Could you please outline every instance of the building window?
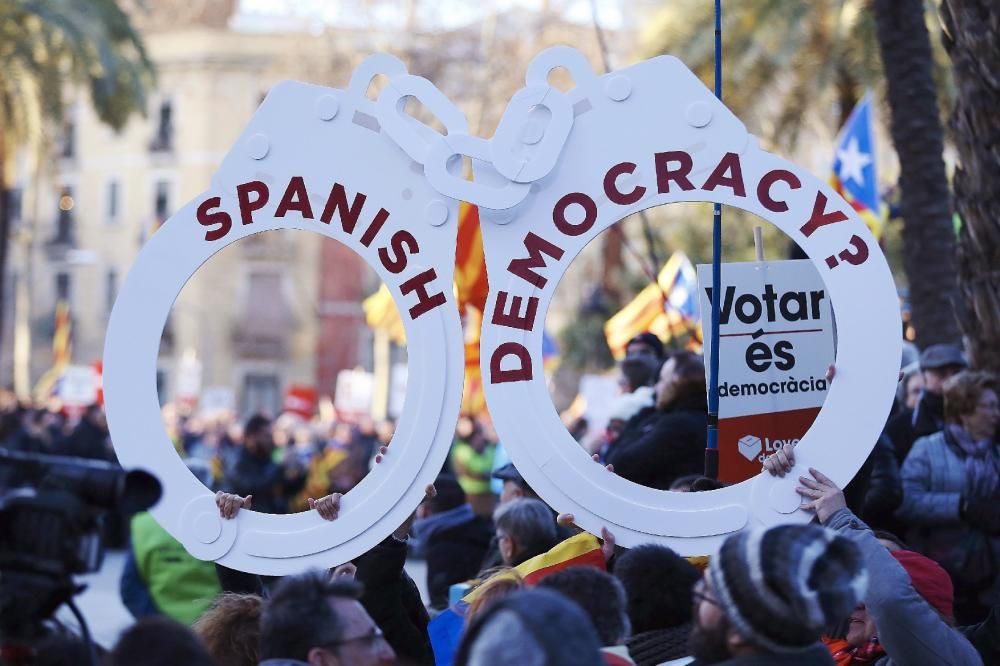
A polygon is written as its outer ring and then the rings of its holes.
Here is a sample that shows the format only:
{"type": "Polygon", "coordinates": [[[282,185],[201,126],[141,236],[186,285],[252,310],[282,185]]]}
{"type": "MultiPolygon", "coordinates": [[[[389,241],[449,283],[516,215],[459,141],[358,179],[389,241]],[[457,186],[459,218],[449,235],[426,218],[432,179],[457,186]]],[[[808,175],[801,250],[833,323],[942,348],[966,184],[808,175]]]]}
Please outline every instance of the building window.
{"type": "Polygon", "coordinates": [[[112,309],[117,295],[118,285],[118,274],[116,269],[112,268],[107,271],[105,285],[106,308],[109,313],[112,309]]]}
{"type": "Polygon", "coordinates": [[[7,211],[10,224],[16,224],[21,221],[22,211],[22,189],[18,187],[14,187],[7,191],[7,211]]]}
{"type": "Polygon", "coordinates": [[[55,242],[71,244],[74,238],[74,215],[75,201],[73,195],[73,189],[69,186],[64,186],[61,191],[58,202],[55,242]]]}
{"type": "Polygon", "coordinates": [[[117,222],[119,213],[119,203],[120,189],[118,181],[113,180],[108,183],[107,192],[107,203],[106,218],[108,222],[117,222]]]}
{"type": "Polygon", "coordinates": [[[163,223],[170,215],[170,182],[161,180],[156,182],[155,186],[154,201],[154,215],[157,227],[163,223]]]}
{"type": "Polygon", "coordinates": [[[75,131],[75,124],[71,119],[64,122],[59,150],[61,158],[72,158],[75,154],[75,142],[76,138],[75,131]]]}
{"type": "Polygon", "coordinates": [[[242,414],[246,416],[259,413],[274,415],[279,413],[280,403],[280,393],[278,377],[274,374],[256,373],[249,373],[244,376],[242,395],[242,414]]]}
{"type": "Polygon", "coordinates": [[[172,144],[173,138],[173,109],[171,100],[163,100],[160,104],[156,117],[156,126],[154,135],[150,147],[153,152],[163,151],[170,151],[174,148],[172,144]]]}
{"type": "Polygon", "coordinates": [[[71,296],[72,284],[71,275],[66,272],[58,272],[55,277],[55,298],[57,303],[62,302],[71,303],[71,296]]]}

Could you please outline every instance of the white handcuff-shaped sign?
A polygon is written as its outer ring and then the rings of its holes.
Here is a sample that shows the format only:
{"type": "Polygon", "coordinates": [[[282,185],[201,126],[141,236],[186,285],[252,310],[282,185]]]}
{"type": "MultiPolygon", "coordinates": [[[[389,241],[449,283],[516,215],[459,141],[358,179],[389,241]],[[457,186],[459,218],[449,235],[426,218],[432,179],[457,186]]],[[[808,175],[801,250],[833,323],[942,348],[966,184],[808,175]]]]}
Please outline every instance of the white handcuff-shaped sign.
{"type": "Polygon", "coordinates": [[[801,169],[761,149],[755,137],[676,59],[662,56],[598,78],[578,50],[560,46],[543,52],[529,66],[525,87],[513,97],[492,140],[470,136],[464,116],[428,80],[410,75],[396,58],[378,54],[362,62],[345,91],[295,82],[280,83],[269,93],[204,193],[177,212],[143,248],[120,293],[107,330],[104,385],[109,427],[121,465],[149,469],[159,477],[165,490],[152,515],[196,557],[248,572],[278,575],[345,562],[370,549],[397,528],[417,506],[448,454],[458,416],[464,365],[462,333],[452,288],[459,199],[479,205],[490,290],[483,322],[481,361],[487,403],[500,439],[524,478],[554,510],[574,513],[578,524],[594,534],[608,526],[623,546],[658,541],[686,555],[711,553],[725,535],[758,524],[809,521],[794,490],[796,473],[781,480],[765,475],[710,493],[674,493],[646,488],[616,476],[590,460],[566,431],[552,405],[542,370],[542,328],[557,283],[585,244],[616,221],[647,207],[680,201],[708,201],[742,208],[774,223],[803,247],[825,279],[838,324],[837,375],[817,420],[797,447],[798,467],[816,466],[842,486],[856,473],[879,435],[895,389],[900,344],[898,307],[890,271],[872,236],[857,215],[831,188],[801,169]],[[213,496],[184,466],[163,428],[154,381],[159,338],[172,302],[197,268],[225,246],[251,234],[277,229],[312,231],[337,239],[359,253],[387,284],[403,316],[410,352],[406,401],[387,458],[342,498],[340,518],[327,523],[314,511],[279,516],[244,510],[233,521],[220,518],[213,496]],[[447,136],[440,135],[403,112],[404,101],[415,96],[445,124],[447,136]],[[577,87],[564,94],[547,84],[548,72],[561,65],[571,71],[577,87]],[[390,78],[375,104],[364,95],[376,73],[390,78]],[[460,155],[473,158],[474,181],[463,179],[460,155]]]}

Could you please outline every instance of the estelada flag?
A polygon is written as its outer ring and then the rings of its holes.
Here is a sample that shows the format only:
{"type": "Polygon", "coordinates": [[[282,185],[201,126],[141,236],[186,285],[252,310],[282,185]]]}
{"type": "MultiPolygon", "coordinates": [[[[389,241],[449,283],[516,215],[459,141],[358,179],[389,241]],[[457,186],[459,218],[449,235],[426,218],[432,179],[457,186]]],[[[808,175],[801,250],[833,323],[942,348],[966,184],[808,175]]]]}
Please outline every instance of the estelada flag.
{"type": "Polygon", "coordinates": [[[831,179],[831,185],[852,207],[865,222],[878,240],[881,236],[887,212],[879,193],[872,126],[872,111],[871,96],[869,92],[856,106],[838,135],[831,179]]]}
{"type": "Polygon", "coordinates": [[[68,303],[60,300],[56,305],[52,348],[53,360],[52,367],[40,378],[35,388],[35,395],[41,399],[47,398],[52,394],[57,382],[71,361],[72,353],[72,321],[68,303]]]}
{"type": "Polygon", "coordinates": [[[676,250],[659,273],[656,283],[648,285],[629,303],[607,321],[604,330],[608,345],[614,357],[618,359],[624,358],[627,344],[634,336],[647,331],[653,332],[665,342],[686,333],[700,336],[699,311],[696,287],[697,275],[691,262],[683,252],[676,250]]]}

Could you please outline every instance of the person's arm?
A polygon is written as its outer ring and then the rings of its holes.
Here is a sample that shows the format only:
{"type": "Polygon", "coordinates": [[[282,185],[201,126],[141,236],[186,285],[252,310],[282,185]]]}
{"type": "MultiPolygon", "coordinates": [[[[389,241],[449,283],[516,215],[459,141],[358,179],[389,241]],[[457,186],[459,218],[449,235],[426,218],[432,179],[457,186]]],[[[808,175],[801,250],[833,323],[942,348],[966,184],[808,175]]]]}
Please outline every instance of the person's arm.
{"type": "MultiPolygon", "coordinates": [[[[797,491],[806,501],[802,506],[803,510],[813,512],[821,524],[856,543],[861,551],[867,568],[869,581],[864,601],[868,611],[875,620],[880,641],[893,662],[905,666],[931,663],[958,666],[976,666],[983,663],[970,643],[944,620],[915,590],[905,569],[876,538],[870,529],[847,508],[843,493],[830,479],[817,470],[809,468],[810,478],[800,476],[797,491]]],[[[765,470],[782,477],[791,471],[795,463],[794,448],[787,447],[765,461],[765,470]]]]}
{"type": "Polygon", "coordinates": [[[157,607],[140,572],[131,543],[128,543],[126,559],[119,583],[119,590],[122,603],[137,620],[144,617],[160,615],[160,611],[157,607]]]}
{"type": "Polygon", "coordinates": [[[932,461],[932,446],[937,443],[931,438],[923,438],[916,443],[905,460],[901,473],[903,493],[903,500],[897,513],[900,518],[912,524],[930,525],[959,522],[960,518],[961,493],[935,491],[931,489],[932,461]]]}
{"type": "Polygon", "coordinates": [[[972,645],[956,630],[949,626],[933,608],[917,593],[905,569],[876,538],[868,526],[844,506],[826,519],[825,526],[850,539],[857,544],[863,555],[869,572],[869,585],[864,601],[868,611],[875,620],[880,642],[895,664],[928,664],[977,665],[983,663],[972,645]]]}

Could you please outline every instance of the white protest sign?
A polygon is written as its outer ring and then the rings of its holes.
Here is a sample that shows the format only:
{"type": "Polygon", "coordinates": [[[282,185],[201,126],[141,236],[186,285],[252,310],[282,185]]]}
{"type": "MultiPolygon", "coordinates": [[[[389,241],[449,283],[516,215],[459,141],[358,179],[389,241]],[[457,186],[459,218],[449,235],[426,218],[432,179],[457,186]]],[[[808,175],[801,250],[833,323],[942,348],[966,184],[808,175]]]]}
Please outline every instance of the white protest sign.
{"type": "Polygon", "coordinates": [[[338,373],[336,384],[335,401],[335,407],[338,412],[350,414],[355,416],[369,413],[371,409],[374,386],[374,378],[371,372],[356,370],[343,370],[338,373]]]}
{"type": "MultiPolygon", "coordinates": [[[[763,459],[786,442],[800,439],[812,424],[827,395],[826,371],[834,359],[833,324],[829,299],[821,277],[808,259],[766,262],[724,263],[721,271],[719,377],[719,419],[720,479],[727,482],[741,481],[759,473],[763,459]]],[[[699,293],[702,313],[711,313],[712,265],[698,265],[699,293]]],[[[702,320],[706,358],[711,350],[710,317],[704,316],[702,320]]]]}
{"type": "Polygon", "coordinates": [[[525,90],[549,107],[555,144],[565,135],[565,146],[552,145],[544,118],[515,152],[508,137],[495,137],[494,143],[519,155],[523,163],[552,163],[550,152],[560,152],[553,168],[520,205],[498,213],[480,210],[490,287],[481,342],[482,373],[489,410],[502,442],[526,481],[557,511],[573,513],[578,524],[596,535],[607,526],[625,547],[656,540],[688,556],[713,552],[726,534],[755,525],[811,520],[799,507],[794,474],[783,479],[761,476],[711,493],[674,493],[638,486],[593,463],[566,431],[550,401],[542,367],[543,322],[560,278],[583,247],[613,223],[648,207],[681,201],[715,202],[741,208],[775,224],[804,249],[821,276],[838,321],[838,373],[819,416],[798,447],[799,466],[817,466],[842,486],[854,475],[878,437],[891,404],[898,370],[900,316],[890,271],[868,229],[852,209],[822,180],[763,149],[737,118],[675,57],[659,57],[598,77],[580,52],[564,46],[543,51],[529,66],[525,90]],[[577,86],[565,94],[548,87],[547,73],[559,66],[568,68],[577,86]],[[570,132],[564,133],[566,101],[572,110],[570,132]]]}
{"type": "Polygon", "coordinates": [[[236,403],[235,394],[231,388],[222,386],[211,386],[205,388],[200,395],[199,404],[199,408],[204,412],[210,414],[217,414],[221,412],[231,412],[235,410],[236,403]]]}
{"type": "Polygon", "coordinates": [[[580,52],[561,46],[541,53],[529,66],[525,87],[513,97],[491,141],[469,136],[465,119],[429,81],[408,75],[397,59],[379,55],[362,62],[346,91],[287,81],[272,89],[203,195],[183,207],[143,248],[118,297],[109,325],[105,350],[105,388],[111,434],[123,466],[151,468],[164,484],[164,496],[151,512],[193,555],[245,571],[279,575],[344,562],[370,549],[400,525],[418,504],[449,453],[463,382],[463,339],[452,289],[458,197],[479,205],[490,289],[479,352],[486,399],[497,430],[522,475],[548,503],[594,534],[609,526],[624,546],[660,541],[687,555],[711,552],[726,534],[757,524],[810,520],[799,508],[794,478],[763,477],[708,493],[671,493],[637,486],[593,463],[565,430],[550,401],[542,366],[543,322],[559,279],[586,243],[615,222],[644,208],[679,201],[712,201],[742,208],[774,223],[802,246],[822,275],[839,324],[838,374],[818,419],[799,445],[799,463],[821,468],[842,485],[857,471],[881,430],[895,390],[900,343],[897,299],[888,267],[867,227],[829,185],[763,149],[744,127],[677,59],[662,56],[598,78],[580,52]],[[343,498],[340,518],[327,524],[314,511],[278,517],[245,510],[234,520],[221,520],[210,492],[183,466],[163,428],[153,379],[161,329],[175,296],[198,267],[225,246],[250,234],[279,229],[310,231],[336,238],[358,252],[388,285],[404,317],[409,353],[405,406],[386,460],[343,498]],[[440,135],[405,115],[403,101],[414,95],[443,122],[448,135],[440,135]],[[566,94],[548,86],[547,74],[560,65],[571,71],[577,86],[566,94]],[[364,96],[374,74],[390,77],[375,105],[364,96]],[[473,158],[475,182],[462,178],[460,155],[473,158]]]}
{"type": "Polygon", "coordinates": [[[66,367],[59,381],[58,395],[64,404],[71,407],[85,407],[97,402],[98,392],[98,376],[96,370],[91,366],[71,365],[66,367]]]}
{"type": "Polygon", "coordinates": [[[435,132],[405,116],[400,101],[413,94],[455,134],[466,131],[465,119],[429,81],[408,75],[399,60],[380,54],[362,62],[345,91],[291,81],[274,86],[214,175],[207,191],[181,208],[144,246],[121,289],[109,322],[105,348],[105,389],[110,433],[122,466],[150,469],[163,483],[163,496],[150,513],[195,556],[248,572],[281,575],[345,562],[369,550],[402,524],[424,497],[424,487],[435,479],[448,453],[458,414],[463,378],[463,336],[452,291],[458,202],[434,188],[401,144],[420,157],[434,145],[435,132]],[[357,252],[387,284],[402,315],[411,352],[406,400],[388,456],[343,498],[340,518],[327,523],[314,511],[279,516],[244,510],[233,520],[221,520],[212,493],[187,470],[164,431],[153,379],[160,334],[173,300],[198,268],[223,248],[252,234],[276,230],[317,233],[336,239],[357,252]],[[377,105],[365,96],[371,80],[380,73],[390,78],[377,105]]]}

